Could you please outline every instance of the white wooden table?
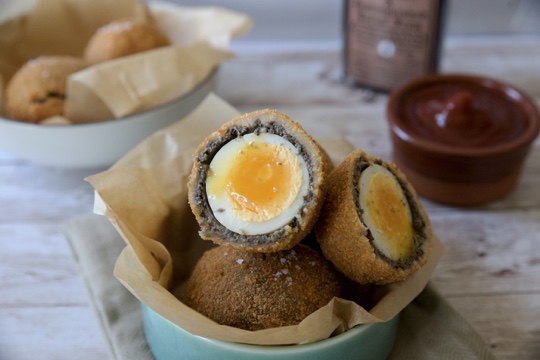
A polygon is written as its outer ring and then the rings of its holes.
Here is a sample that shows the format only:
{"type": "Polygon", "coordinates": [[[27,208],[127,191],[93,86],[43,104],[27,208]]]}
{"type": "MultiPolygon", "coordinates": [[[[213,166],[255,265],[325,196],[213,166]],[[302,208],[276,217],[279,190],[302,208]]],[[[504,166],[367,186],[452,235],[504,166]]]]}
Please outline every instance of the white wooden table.
{"type": "MultiPolygon", "coordinates": [[[[0,360],[36,359],[107,359],[106,347],[74,266],[69,247],[60,230],[60,225],[70,218],[90,213],[93,205],[93,189],[82,178],[105,169],[66,170],[35,165],[0,150],[0,360]],[[3,359],[5,353],[15,354],[15,358],[3,359]]],[[[465,209],[446,207],[423,199],[436,231],[447,248],[434,277],[434,283],[457,310],[467,318],[500,359],[540,359],[540,190],[540,141],[536,141],[517,189],[503,200],[478,208],[465,209]]],[[[345,87],[341,81],[340,53],[337,44],[239,44],[233,48],[238,57],[224,65],[220,71],[216,93],[241,110],[246,111],[270,107],[284,112],[299,121],[314,135],[332,134],[343,135],[355,145],[389,160],[391,148],[384,114],[387,96],[345,87]]],[[[540,104],[540,38],[514,39],[493,37],[489,38],[453,38],[446,41],[442,69],[446,72],[465,72],[488,75],[510,82],[526,91],[540,104]]]]}

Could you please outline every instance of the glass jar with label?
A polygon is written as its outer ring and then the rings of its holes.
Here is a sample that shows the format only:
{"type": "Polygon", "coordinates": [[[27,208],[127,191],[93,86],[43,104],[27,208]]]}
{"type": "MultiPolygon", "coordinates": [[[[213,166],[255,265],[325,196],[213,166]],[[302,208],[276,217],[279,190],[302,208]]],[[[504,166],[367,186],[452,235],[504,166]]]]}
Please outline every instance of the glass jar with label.
{"type": "Polygon", "coordinates": [[[444,4],[444,0],[345,0],[344,7],[344,44],[343,48],[344,72],[346,81],[356,86],[370,88],[376,90],[389,91],[413,78],[438,71],[441,42],[442,16],[444,4]]]}

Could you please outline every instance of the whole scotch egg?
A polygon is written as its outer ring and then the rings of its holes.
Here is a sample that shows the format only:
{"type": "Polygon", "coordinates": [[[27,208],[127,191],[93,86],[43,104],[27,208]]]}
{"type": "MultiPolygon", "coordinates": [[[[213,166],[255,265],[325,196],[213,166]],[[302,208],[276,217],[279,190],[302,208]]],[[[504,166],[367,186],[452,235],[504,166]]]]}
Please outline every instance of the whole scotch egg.
{"type": "Polygon", "coordinates": [[[203,239],[211,240],[218,244],[228,244],[248,251],[269,252],[290,249],[304,238],[313,226],[322,206],[325,192],[325,178],[331,167],[329,158],[314,140],[294,121],[284,114],[273,110],[261,110],[245,114],[225,124],[217,131],[206,138],[194,153],[194,163],[188,184],[190,206],[201,228],[200,234],[203,239]]]}
{"type": "Polygon", "coordinates": [[[189,278],[182,299],[185,304],[218,323],[252,331],[283,326],[297,325],[306,317],[327,304],[332,298],[342,296],[338,273],[319,252],[306,245],[298,244],[293,249],[268,253],[260,253],[241,250],[226,246],[219,246],[206,251],[198,261],[189,278]]]}

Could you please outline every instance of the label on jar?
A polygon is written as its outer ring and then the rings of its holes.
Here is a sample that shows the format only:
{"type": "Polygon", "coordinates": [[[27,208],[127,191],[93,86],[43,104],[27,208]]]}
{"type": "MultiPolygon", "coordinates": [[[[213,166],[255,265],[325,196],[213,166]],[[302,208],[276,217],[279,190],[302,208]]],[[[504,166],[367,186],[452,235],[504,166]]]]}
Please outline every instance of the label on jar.
{"type": "Polygon", "coordinates": [[[345,43],[344,62],[346,75],[355,83],[378,89],[390,90],[415,77],[436,71],[438,57],[438,41],[440,1],[434,0],[346,0],[345,23],[345,43]]]}

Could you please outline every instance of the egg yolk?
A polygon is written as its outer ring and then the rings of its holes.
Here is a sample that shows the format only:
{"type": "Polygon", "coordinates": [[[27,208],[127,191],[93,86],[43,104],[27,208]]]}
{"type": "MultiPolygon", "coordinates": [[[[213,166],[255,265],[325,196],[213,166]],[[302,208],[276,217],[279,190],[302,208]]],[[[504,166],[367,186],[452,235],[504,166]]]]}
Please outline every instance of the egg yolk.
{"type": "Polygon", "coordinates": [[[384,173],[377,173],[372,175],[368,183],[368,191],[365,198],[366,209],[373,225],[371,231],[377,232],[376,236],[384,243],[383,246],[390,257],[394,259],[404,259],[412,255],[414,248],[414,231],[412,225],[409,208],[401,188],[395,179],[384,173]]]}
{"type": "Polygon", "coordinates": [[[247,221],[266,221],[275,217],[291,206],[300,191],[302,180],[302,173],[300,163],[296,155],[289,149],[281,144],[275,144],[258,141],[253,141],[242,147],[230,160],[226,167],[219,173],[215,170],[210,172],[206,183],[213,197],[226,196],[230,207],[235,216],[247,221]]]}

